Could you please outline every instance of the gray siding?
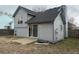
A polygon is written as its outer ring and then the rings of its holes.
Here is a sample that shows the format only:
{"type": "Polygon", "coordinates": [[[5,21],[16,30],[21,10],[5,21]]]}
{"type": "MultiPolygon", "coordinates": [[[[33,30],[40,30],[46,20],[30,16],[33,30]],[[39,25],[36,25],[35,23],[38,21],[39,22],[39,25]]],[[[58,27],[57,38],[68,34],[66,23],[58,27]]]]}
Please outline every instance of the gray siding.
{"type": "Polygon", "coordinates": [[[29,35],[27,34],[29,34],[28,30],[25,29],[27,28],[15,28],[15,32],[17,37],[28,37],[29,35]]]}
{"type": "Polygon", "coordinates": [[[53,26],[52,25],[54,24],[38,24],[38,36],[39,40],[42,40],[52,42],[53,40],[53,26]]]}
{"type": "Polygon", "coordinates": [[[31,16],[29,16],[25,10],[21,9],[20,9],[16,15],[14,19],[14,26],[17,27],[27,27],[29,25],[25,24],[25,22],[31,18],[33,17],[31,16]],[[23,21],[23,24],[18,24],[18,21],[21,20],[23,21]]]}
{"type": "Polygon", "coordinates": [[[29,36],[29,32],[28,34],[29,31],[29,27],[28,24],[24,23],[31,18],[33,17],[29,15],[28,15],[26,11],[22,9],[20,9],[16,15],[14,19],[14,33],[18,34],[15,36],[28,37],[29,36]],[[24,22],[22,24],[18,24],[18,21],[21,20],[24,22]]]}
{"type": "Polygon", "coordinates": [[[60,40],[64,39],[64,26],[62,20],[60,16],[60,13],[55,20],[54,23],[54,42],[60,41],[60,40]],[[61,31],[61,27],[62,25],[62,29],[61,31]]]}

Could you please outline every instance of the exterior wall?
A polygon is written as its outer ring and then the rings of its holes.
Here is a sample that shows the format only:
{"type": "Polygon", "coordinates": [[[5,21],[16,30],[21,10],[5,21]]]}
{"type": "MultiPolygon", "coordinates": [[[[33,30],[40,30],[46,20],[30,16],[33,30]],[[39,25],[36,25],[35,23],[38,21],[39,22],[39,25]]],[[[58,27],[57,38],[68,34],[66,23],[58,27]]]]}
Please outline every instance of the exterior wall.
{"type": "Polygon", "coordinates": [[[53,40],[53,26],[52,25],[54,24],[38,24],[38,36],[39,40],[47,41],[52,42],[53,40]]]}
{"type": "Polygon", "coordinates": [[[29,25],[25,24],[25,22],[31,18],[33,17],[26,14],[28,13],[24,10],[22,9],[20,9],[16,15],[14,19],[14,26],[17,27],[27,27],[29,25]],[[23,24],[18,24],[18,21],[21,20],[23,21],[23,24]]]}
{"type": "Polygon", "coordinates": [[[29,28],[28,24],[24,23],[31,18],[33,17],[29,15],[28,15],[26,11],[24,9],[20,9],[16,15],[14,19],[14,32],[15,30],[14,34],[16,31],[17,36],[18,36],[28,37],[29,33],[28,35],[29,29],[29,28]],[[22,24],[18,24],[18,20],[19,21],[22,20],[24,22],[22,24]]]}
{"type": "Polygon", "coordinates": [[[60,13],[55,20],[54,23],[54,42],[60,41],[60,40],[64,39],[64,26],[62,20],[60,16],[60,13]],[[62,25],[62,29],[61,31],[61,27],[62,25]]]}
{"type": "Polygon", "coordinates": [[[17,37],[28,37],[28,30],[25,29],[27,28],[15,28],[15,30],[14,30],[16,34],[17,37]]]}
{"type": "Polygon", "coordinates": [[[39,40],[48,41],[54,43],[56,42],[64,39],[64,26],[62,20],[60,16],[60,13],[56,18],[54,22],[54,25],[52,24],[38,24],[38,36],[39,40]],[[61,28],[62,25],[62,30],[61,28]],[[52,27],[54,26],[54,28],[52,27]],[[53,33],[53,31],[54,31],[54,32],[53,33]]]}

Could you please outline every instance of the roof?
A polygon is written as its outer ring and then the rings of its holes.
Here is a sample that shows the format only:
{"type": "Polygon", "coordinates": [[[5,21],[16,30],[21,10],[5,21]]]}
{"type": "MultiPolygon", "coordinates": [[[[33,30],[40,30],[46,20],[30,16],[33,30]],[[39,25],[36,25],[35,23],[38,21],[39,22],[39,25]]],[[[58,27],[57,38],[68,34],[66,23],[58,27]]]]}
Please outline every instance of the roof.
{"type": "Polygon", "coordinates": [[[18,7],[14,14],[13,13],[13,17],[15,17],[17,13],[21,8],[25,10],[29,15],[31,15],[35,16],[37,13],[26,8],[19,6],[18,7]]]}
{"type": "Polygon", "coordinates": [[[25,10],[28,14],[33,16],[35,16],[26,22],[29,24],[34,24],[47,23],[53,23],[55,19],[58,15],[61,11],[61,15],[60,13],[63,23],[65,24],[66,23],[65,18],[65,14],[64,16],[65,13],[63,7],[64,6],[53,8],[54,9],[49,9],[43,12],[35,12],[23,7],[19,6],[15,12],[13,16],[14,17],[15,17],[17,13],[21,8],[25,10]],[[62,8],[61,9],[61,7],[62,7],[62,8]]]}
{"type": "MultiPolygon", "coordinates": [[[[61,8],[60,7],[56,7],[56,8],[46,10],[45,12],[40,13],[37,15],[35,16],[37,17],[34,17],[27,21],[28,24],[34,24],[47,23],[53,23],[55,19],[61,11],[61,8]]],[[[63,23],[65,22],[64,20],[63,23]]],[[[60,15],[62,16],[62,14],[60,15]]],[[[64,18],[62,18],[62,19],[63,19],[64,18]]]]}

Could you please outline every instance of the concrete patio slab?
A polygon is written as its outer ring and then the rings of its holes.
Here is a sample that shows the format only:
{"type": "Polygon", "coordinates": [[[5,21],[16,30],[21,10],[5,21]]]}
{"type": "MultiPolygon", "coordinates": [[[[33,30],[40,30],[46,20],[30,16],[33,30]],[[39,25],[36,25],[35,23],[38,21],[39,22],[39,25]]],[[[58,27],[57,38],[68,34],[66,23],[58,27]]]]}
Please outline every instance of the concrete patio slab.
{"type": "Polygon", "coordinates": [[[41,43],[35,42],[36,45],[49,45],[49,43],[41,43]]]}
{"type": "Polygon", "coordinates": [[[24,39],[20,38],[22,39],[17,39],[9,41],[11,43],[18,43],[23,45],[30,44],[36,41],[38,39],[32,39],[22,38],[24,39]]]}

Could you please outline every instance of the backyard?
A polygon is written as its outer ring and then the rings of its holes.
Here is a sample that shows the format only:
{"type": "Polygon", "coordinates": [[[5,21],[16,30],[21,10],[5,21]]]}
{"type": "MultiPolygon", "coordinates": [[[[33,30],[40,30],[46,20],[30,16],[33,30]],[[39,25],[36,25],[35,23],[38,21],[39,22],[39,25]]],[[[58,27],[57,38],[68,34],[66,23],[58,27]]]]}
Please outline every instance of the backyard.
{"type": "MultiPolygon", "coordinates": [[[[24,45],[19,43],[16,43],[15,42],[13,43],[13,42],[11,42],[11,40],[16,40],[17,38],[16,39],[14,37],[6,37],[6,36],[2,36],[0,37],[0,52],[1,54],[27,54],[27,53],[30,53],[31,54],[34,53],[34,54],[46,54],[47,52],[48,54],[52,54],[52,53],[79,53],[79,39],[69,38],[62,41],[61,41],[54,44],[43,45],[43,44],[35,44],[35,42],[29,44],[25,44],[24,45]],[[10,41],[10,42],[9,42],[10,41]]],[[[18,38],[18,41],[20,38],[18,38]]],[[[22,39],[25,39],[25,38],[22,38],[22,39]]]]}

